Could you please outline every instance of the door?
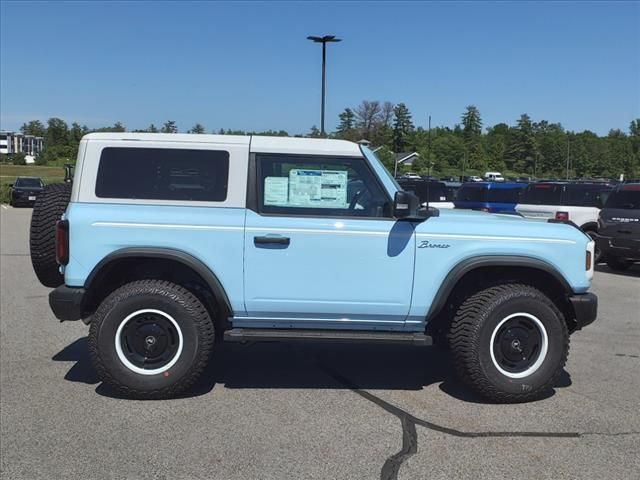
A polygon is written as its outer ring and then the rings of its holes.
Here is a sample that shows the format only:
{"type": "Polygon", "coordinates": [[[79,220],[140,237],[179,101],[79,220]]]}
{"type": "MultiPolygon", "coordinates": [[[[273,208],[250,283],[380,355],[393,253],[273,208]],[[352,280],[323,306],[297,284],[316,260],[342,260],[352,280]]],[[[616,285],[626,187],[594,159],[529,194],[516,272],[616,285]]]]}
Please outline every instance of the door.
{"type": "Polygon", "coordinates": [[[234,325],[258,326],[265,325],[287,328],[374,328],[387,329],[402,328],[410,308],[415,250],[415,236],[410,222],[396,222],[391,217],[391,199],[364,159],[352,157],[300,156],[273,154],[257,154],[250,168],[254,169],[256,198],[251,201],[247,212],[245,233],[245,304],[248,317],[241,324],[234,320],[234,325]]]}

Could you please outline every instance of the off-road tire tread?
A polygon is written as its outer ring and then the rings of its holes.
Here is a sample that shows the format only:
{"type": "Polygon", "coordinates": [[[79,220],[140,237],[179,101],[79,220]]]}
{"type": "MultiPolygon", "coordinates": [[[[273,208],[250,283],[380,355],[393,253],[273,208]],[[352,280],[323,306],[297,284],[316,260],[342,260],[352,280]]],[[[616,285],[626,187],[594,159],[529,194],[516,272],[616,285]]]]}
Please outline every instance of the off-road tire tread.
{"type": "Polygon", "coordinates": [[[215,338],[214,326],[206,308],[192,292],[179,285],[163,280],[141,280],[126,284],[113,292],[101,303],[93,316],[88,337],[88,348],[91,360],[101,380],[120,394],[129,398],[140,399],[164,399],[177,396],[195,383],[206,367],[212,352],[215,338]],[[111,375],[104,362],[98,347],[98,335],[101,323],[112,308],[120,302],[134,296],[148,294],[165,296],[178,303],[189,313],[189,317],[195,324],[198,332],[199,352],[193,364],[182,378],[177,382],[166,388],[154,390],[143,390],[135,389],[121,383],[111,375]]]}
{"type": "Polygon", "coordinates": [[[59,266],[56,261],[55,242],[55,225],[65,211],[70,200],[71,192],[71,183],[60,183],[47,185],[37,198],[33,209],[30,227],[30,253],[32,265],[37,278],[44,286],[52,288],[58,287],[64,283],[64,277],[59,271],[59,266]]]}
{"type": "Polygon", "coordinates": [[[569,347],[569,337],[567,325],[563,315],[553,302],[545,295],[537,289],[529,285],[523,284],[496,285],[479,291],[468,298],[461,304],[456,313],[452,323],[449,335],[450,348],[453,356],[454,367],[462,381],[485,398],[496,403],[516,403],[532,401],[545,396],[553,387],[562,371],[567,359],[569,347]],[[480,331],[481,326],[496,305],[510,298],[528,296],[543,302],[552,309],[559,319],[563,334],[563,355],[554,372],[546,383],[530,391],[516,394],[501,391],[495,387],[485,375],[477,359],[478,355],[480,331]]]}

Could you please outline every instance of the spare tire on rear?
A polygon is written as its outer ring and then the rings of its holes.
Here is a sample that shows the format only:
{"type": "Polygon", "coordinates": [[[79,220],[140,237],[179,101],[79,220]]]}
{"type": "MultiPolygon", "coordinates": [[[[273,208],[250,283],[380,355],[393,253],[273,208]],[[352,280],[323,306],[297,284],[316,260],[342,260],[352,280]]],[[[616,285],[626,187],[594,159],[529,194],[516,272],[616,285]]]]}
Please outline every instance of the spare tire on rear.
{"type": "Polygon", "coordinates": [[[64,283],[64,277],[59,271],[59,266],[56,260],[55,241],[55,229],[56,223],[65,211],[70,200],[72,183],[61,183],[46,186],[43,191],[37,198],[32,214],[30,230],[30,250],[32,264],[37,277],[44,286],[52,288],[58,287],[64,283]]]}

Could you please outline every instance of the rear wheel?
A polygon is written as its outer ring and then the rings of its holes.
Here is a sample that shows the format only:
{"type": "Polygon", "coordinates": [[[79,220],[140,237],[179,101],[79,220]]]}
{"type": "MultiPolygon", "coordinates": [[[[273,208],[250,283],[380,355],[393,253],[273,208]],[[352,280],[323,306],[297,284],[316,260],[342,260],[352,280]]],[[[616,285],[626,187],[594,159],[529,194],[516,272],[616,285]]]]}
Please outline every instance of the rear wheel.
{"type": "Polygon", "coordinates": [[[89,336],[89,349],[92,361],[102,381],[127,397],[145,399],[155,399],[172,397],[182,392],[194,383],[205,368],[212,350],[214,339],[214,327],[207,310],[194,294],[182,287],[167,281],[145,280],[126,284],[115,291],[103,301],[92,318],[89,336]]]}
{"type": "Polygon", "coordinates": [[[631,267],[633,263],[633,261],[626,259],[618,257],[612,256],[607,256],[605,259],[606,264],[613,270],[618,271],[624,271],[631,267]]]}
{"type": "Polygon", "coordinates": [[[52,184],[45,187],[41,194],[37,197],[32,214],[30,230],[30,250],[32,264],[37,277],[44,286],[52,288],[58,287],[64,283],[63,275],[59,271],[59,266],[56,259],[55,244],[55,225],[65,211],[69,202],[71,194],[71,183],[64,184],[52,184]]]}
{"type": "Polygon", "coordinates": [[[474,294],[462,303],[453,321],[450,334],[450,344],[456,368],[463,381],[487,399],[497,402],[510,403],[529,401],[541,398],[550,392],[567,359],[569,344],[569,335],[563,316],[551,300],[538,290],[530,286],[516,284],[492,287],[474,294]]]}

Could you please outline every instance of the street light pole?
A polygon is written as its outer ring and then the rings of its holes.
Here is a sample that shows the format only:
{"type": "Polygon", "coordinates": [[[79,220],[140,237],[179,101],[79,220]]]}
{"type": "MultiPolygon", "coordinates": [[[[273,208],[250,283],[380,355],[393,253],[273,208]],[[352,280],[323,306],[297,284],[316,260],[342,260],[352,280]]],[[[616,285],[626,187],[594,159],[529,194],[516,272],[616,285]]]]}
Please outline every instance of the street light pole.
{"type": "Polygon", "coordinates": [[[308,36],[307,39],[312,41],[316,43],[322,43],[322,76],[321,109],[321,136],[325,137],[325,95],[326,73],[326,44],[340,42],[341,40],[332,35],[326,35],[322,37],[314,36],[308,36]]]}

